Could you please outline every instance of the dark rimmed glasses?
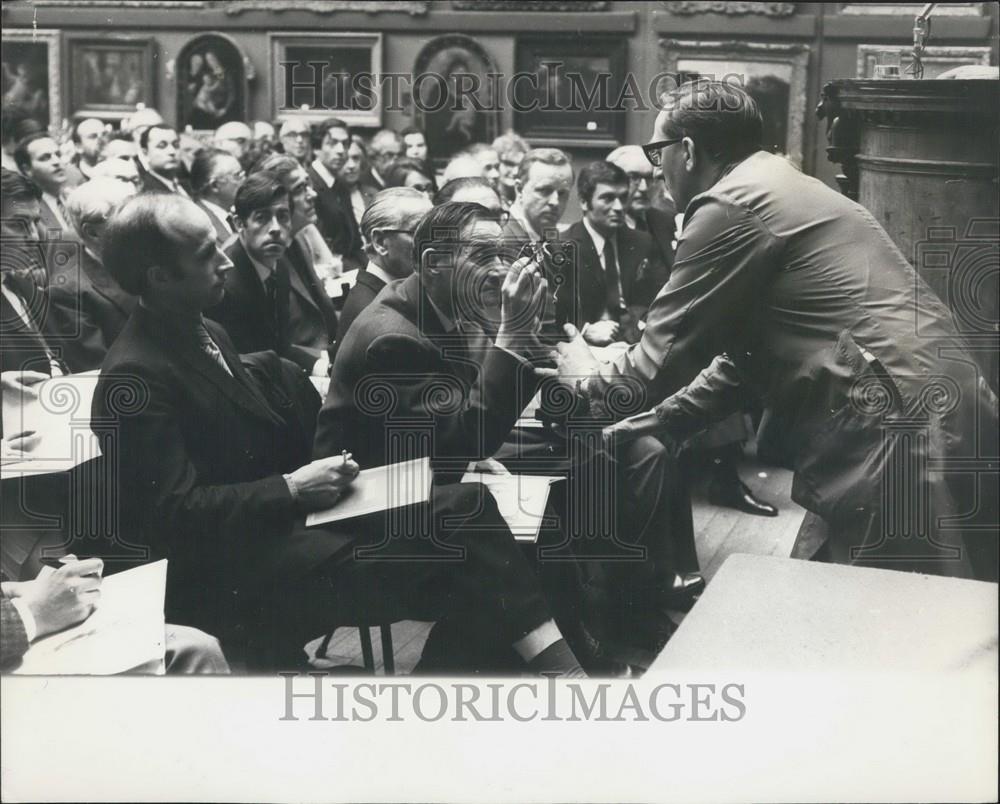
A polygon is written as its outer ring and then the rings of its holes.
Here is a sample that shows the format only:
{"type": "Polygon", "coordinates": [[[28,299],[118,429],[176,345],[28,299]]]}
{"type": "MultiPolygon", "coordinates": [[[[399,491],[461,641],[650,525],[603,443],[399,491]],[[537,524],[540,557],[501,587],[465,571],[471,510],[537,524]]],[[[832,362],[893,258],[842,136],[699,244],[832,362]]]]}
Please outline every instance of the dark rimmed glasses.
{"type": "Polygon", "coordinates": [[[684,138],[671,138],[649,143],[641,146],[645,156],[651,165],[656,168],[661,167],[661,159],[662,149],[668,146],[682,141],[684,138]]]}

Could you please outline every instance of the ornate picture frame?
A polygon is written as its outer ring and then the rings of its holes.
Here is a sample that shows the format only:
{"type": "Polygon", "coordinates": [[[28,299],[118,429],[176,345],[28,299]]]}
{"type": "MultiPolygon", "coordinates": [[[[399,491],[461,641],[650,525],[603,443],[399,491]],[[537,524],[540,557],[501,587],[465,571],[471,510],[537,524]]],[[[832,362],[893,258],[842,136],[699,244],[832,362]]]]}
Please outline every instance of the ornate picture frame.
{"type": "Polygon", "coordinates": [[[762,43],[660,39],[660,68],[670,76],[676,76],[675,80],[662,82],[664,89],[669,89],[684,81],[699,75],[713,77],[717,80],[731,80],[745,89],[757,100],[764,118],[764,146],[773,152],[782,153],[801,168],[804,151],[804,125],[807,108],[808,73],[810,49],[806,44],[762,43]]]}
{"type": "Polygon", "coordinates": [[[68,52],[65,83],[69,90],[69,111],[72,118],[92,117],[105,120],[121,120],[133,113],[139,103],[149,107],[157,107],[156,41],[151,37],[104,37],[67,35],[68,52]]]}
{"type": "Polygon", "coordinates": [[[247,120],[248,83],[256,77],[254,67],[237,43],[228,35],[218,32],[208,32],[194,37],[183,46],[173,64],[173,72],[176,78],[177,128],[184,131],[189,124],[193,130],[213,130],[225,122],[247,120]]]}
{"type": "Polygon", "coordinates": [[[627,39],[617,36],[548,36],[522,36],[517,41],[515,55],[516,74],[532,74],[538,78],[538,93],[522,90],[518,94],[519,105],[537,103],[537,109],[514,109],[514,129],[534,145],[615,148],[625,140],[625,110],[617,107],[627,66],[627,39]],[[584,108],[589,96],[594,101],[584,108]]]}
{"type": "MultiPolygon", "coordinates": [[[[924,70],[923,79],[933,79],[942,73],[955,67],[967,65],[990,65],[990,47],[970,46],[929,46],[924,49],[921,60],[924,70]]],[[[857,45],[857,57],[856,78],[875,78],[875,67],[881,54],[889,52],[898,53],[904,67],[912,58],[913,47],[895,44],[878,45],[868,44],[857,45]]]]}
{"type": "Polygon", "coordinates": [[[377,127],[382,124],[381,83],[383,35],[377,32],[338,33],[283,32],[269,34],[273,117],[285,119],[299,117],[313,123],[329,117],[338,117],[352,126],[377,127]]]}
{"type": "Polygon", "coordinates": [[[499,132],[499,99],[494,96],[495,83],[487,77],[498,72],[494,59],[479,42],[469,36],[454,34],[434,38],[421,49],[414,63],[411,102],[414,122],[425,134],[428,150],[428,159],[437,166],[443,166],[451,156],[474,142],[491,142],[499,132]],[[465,88],[465,92],[455,90],[458,84],[465,88]]]}
{"type": "Polygon", "coordinates": [[[2,32],[2,88],[4,109],[14,106],[24,106],[31,116],[47,128],[59,128],[62,119],[60,30],[54,29],[17,29],[5,27],[2,32]]]}

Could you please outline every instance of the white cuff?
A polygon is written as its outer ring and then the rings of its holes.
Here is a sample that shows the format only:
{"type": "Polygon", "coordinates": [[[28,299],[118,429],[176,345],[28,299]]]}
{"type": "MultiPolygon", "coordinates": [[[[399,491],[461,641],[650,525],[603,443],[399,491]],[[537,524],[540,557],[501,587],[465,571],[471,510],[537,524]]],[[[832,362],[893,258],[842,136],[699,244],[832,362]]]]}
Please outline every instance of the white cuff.
{"type": "Polygon", "coordinates": [[[28,604],[21,598],[10,598],[10,601],[18,613],[22,621],[28,642],[30,643],[34,641],[37,635],[37,624],[28,604]]]}

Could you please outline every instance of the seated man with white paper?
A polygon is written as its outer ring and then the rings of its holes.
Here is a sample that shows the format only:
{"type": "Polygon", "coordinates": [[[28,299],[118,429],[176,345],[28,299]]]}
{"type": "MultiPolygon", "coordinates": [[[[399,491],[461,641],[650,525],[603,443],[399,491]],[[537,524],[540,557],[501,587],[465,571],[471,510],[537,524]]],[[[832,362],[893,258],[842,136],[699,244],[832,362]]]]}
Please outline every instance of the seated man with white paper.
{"type": "Polygon", "coordinates": [[[128,202],[110,218],[106,231],[105,262],[117,281],[142,300],[106,358],[94,403],[94,418],[114,422],[118,460],[122,534],[172,561],[167,591],[167,614],[176,621],[207,626],[223,640],[240,639],[246,647],[249,668],[302,665],[304,642],[341,624],[451,615],[476,621],[477,627],[512,646],[531,672],[578,673],[579,665],[563,641],[534,578],[497,511],[476,485],[434,488],[427,503],[353,519],[342,528],[305,528],[302,516],[334,506],[350,489],[359,467],[338,449],[332,456],[309,462],[319,399],[301,369],[268,351],[240,359],[223,328],[202,318],[203,311],[220,300],[231,263],[217,247],[210,219],[195,204],[174,195],[143,195],[128,202]],[[415,554],[454,559],[417,562],[401,560],[415,554]]]}
{"type": "MultiPolygon", "coordinates": [[[[355,321],[338,348],[327,398],[318,421],[314,456],[327,456],[347,447],[364,466],[430,455],[439,476],[460,479],[469,463],[491,458],[509,439],[516,420],[539,388],[531,356],[539,353],[538,333],[549,290],[540,265],[530,256],[508,263],[498,216],[479,204],[448,202],[429,211],[414,231],[414,275],[386,287],[355,321]]],[[[615,600],[602,611],[617,638],[637,640],[631,644],[657,653],[673,629],[663,607],[684,605],[703,583],[698,575],[678,575],[696,567],[689,500],[663,446],[651,438],[628,444],[619,458],[604,453],[598,428],[595,449],[585,434],[561,448],[570,455],[567,502],[555,511],[563,516],[560,533],[547,533],[539,552],[539,570],[547,575],[556,559],[589,558],[586,569],[615,600]],[[575,538],[586,528],[593,528],[595,539],[575,538]],[[609,613],[621,605],[627,610],[624,618],[609,613]]],[[[588,626],[601,627],[600,618],[591,617],[588,626]]],[[[567,600],[567,608],[579,610],[578,601],[567,600]]]]}

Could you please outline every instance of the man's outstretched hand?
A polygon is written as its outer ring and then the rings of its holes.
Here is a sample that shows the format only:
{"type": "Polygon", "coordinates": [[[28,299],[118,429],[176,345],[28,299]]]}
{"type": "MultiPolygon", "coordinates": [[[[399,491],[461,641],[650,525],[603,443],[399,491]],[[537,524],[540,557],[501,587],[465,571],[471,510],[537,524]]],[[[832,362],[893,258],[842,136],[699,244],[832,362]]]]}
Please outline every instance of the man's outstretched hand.
{"type": "Polygon", "coordinates": [[[570,341],[558,343],[549,355],[556,365],[556,369],[536,368],[536,373],[542,377],[554,377],[564,384],[575,389],[577,380],[589,378],[598,372],[600,364],[593,355],[589,346],[581,334],[573,324],[567,323],[563,328],[570,341]]]}

